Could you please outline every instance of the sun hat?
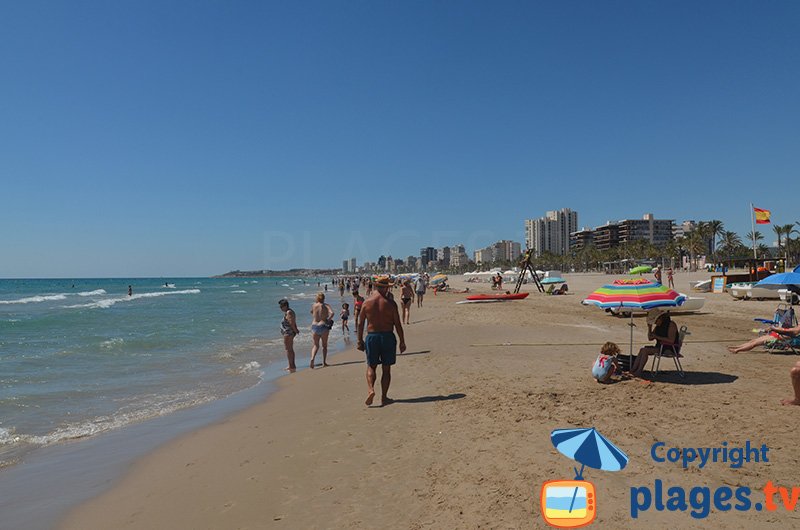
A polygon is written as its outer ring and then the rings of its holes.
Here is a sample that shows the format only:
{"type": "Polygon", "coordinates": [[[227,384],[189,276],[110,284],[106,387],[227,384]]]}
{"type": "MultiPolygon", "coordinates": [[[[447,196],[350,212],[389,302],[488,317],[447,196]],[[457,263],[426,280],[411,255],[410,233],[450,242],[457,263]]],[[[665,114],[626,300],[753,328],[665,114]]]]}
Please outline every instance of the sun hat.
{"type": "Polygon", "coordinates": [[[373,281],[373,285],[376,287],[390,287],[395,284],[388,275],[383,275],[379,276],[376,276],[373,281]]]}
{"type": "Polygon", "coordinates": [[[656,308],[648,311],[646,319],[648,325],[653,325],[658,319],[661,315],[668,313],[669,312],[662,309],[656,308]]]}

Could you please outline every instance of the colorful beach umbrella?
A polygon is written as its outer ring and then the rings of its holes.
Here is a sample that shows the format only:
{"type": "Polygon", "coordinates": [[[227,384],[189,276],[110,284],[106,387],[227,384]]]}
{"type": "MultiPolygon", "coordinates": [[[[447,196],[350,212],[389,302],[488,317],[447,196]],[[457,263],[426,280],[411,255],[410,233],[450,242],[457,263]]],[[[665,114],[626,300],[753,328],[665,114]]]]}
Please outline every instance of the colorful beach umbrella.
{"type": "Polygon", "coordinates": [[[639,274],[648,273],[652,271],[652,266],[642,265],[640,266],[634,267],[629,270],[629,274],[639,274]]]}
{"type": "Polygon", "coordinates": [[[448,276],[444,274],[438,274],[433,276],[430,280],[430,285],[435,286],[441,283],[446,281],[448,278],[448,276]]]}
{"type": "Polygon", "coordinates": [[[540,281],[540,283],[547,285],[548,284],[554,284],[563,283],[566,281],[562,278],[556,277],[548,277],[540,281]]]}
{"type": "MultiPolygon", "coordinates": [[[[627,308],[645,310],[660,308],[678,307],[686,301],[686,296],[660,284],[641,278],[633,279],[618,279],[593,292],[581,303],[585,305],[595,305],[603,309],[620,308],[627,308]]],[[[633,360],[633,326],[633,311],[630,311],[630,353],[629,361],[633,360]]]]}
{"type": "Polygon", "coordinates": [[[647,310],[659,307],[674,307],[682,305],[687,300],[685,296],[661,284],[639,278],[637,279],[620,279],[608,284],[593,292],[581,302],[585,305],[595,305],[604,309],[609,308],[629,308],[647,310]]]}

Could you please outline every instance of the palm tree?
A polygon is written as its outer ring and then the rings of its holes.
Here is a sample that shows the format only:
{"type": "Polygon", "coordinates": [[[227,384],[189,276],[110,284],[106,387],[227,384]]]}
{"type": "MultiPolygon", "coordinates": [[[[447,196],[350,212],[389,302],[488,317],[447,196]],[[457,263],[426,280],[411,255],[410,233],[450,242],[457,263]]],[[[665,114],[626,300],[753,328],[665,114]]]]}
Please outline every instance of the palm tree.
{"type": "Polygon", "coordinates": [[[708,232],[712,240],[712,248],[713,259],[716,264],[717,260],[716,251],[717,246],[716,242],[718,237],[724,232],[724,226],[722,221],[718,220],[712,220],[707,223],[708,232]]]}
{"type": "Polygon", "coordinates": [[[719,244],[719,249],[726,255],[732,267],[732,258],[736,251],[736,249],[742,246],[742,242],[739,235],[732,231],[723,231],[719,244]]]}
{"type": "Polygon", "coordinates": [[[773,225],[773,229],[777,237],[777,241],[778,257],[780,257],[781,251],[782,236],[786,233],[782,225],[773,225]]]}
{"type": "Polygon", "coordinates": [[[747,233],[747,237],[750,243],[750,248],[757,247],[758,243],[764,239],[764,237],[758,230],[747,233]]]}

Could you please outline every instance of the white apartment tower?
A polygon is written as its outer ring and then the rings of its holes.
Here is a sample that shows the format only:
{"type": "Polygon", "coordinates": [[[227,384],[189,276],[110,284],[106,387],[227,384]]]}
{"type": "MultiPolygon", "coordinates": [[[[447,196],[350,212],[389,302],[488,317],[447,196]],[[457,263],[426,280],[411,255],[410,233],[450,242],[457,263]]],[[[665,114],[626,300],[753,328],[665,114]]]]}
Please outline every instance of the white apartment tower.
{"type": "Polygon", "coordinates": [[[547,211],[545,217],[537,219],[529,219],[525,221],[526,243],[534,252],[534,256],[540,256],[545,252],[560,255],[568,255],[570,247],[570,234],[578,230],[578,214],[567,207],[557,211],[547,211]]]}

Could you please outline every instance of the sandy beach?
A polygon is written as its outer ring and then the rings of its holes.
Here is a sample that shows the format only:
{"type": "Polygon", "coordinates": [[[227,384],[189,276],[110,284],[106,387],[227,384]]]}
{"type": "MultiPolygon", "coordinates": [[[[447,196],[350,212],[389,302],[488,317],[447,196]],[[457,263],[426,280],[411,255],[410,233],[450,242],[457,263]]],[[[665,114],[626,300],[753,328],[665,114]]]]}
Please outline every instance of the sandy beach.
{"type": "MultiPolygon", "coordinates": [[[[589,373],[601,344],[610,339],[629,351],[629,321],[579,303],[587,294],[616,277],[599,274],[566,274],[571,294],[557,297],[538,293],[532,284],[522,288],[532,293],[526,300],[491,304],[455,304],[466,295],[453,293],[427,294],[422,309],[413,308],[406,334],[408,349],[394,368],[391,395],[395,403],[385,407],[366,407],[363,354],[352,348],[331,358],[331,368],[301,371],[279,380],[279,390],[265,401],[225,420],[176,439],[135,463],[113,489],[70,512],[60,528],[226,528],[543,528],[539,495],[544,481],[573,478],[573,463],[551,445],[550,432],[560,428],[595,427],[630,457],[628,467],[616,473],[587,469],[585,476],[597,489],[597,528],[753,528],[800,525],[800,516],[779,506],[777,510],[721,511],[712,507],[705,518],[692,517],[692,505],[683,511],[658,510],[653,506],[631,517],[631,488],[653,488],[657,478],[669,487],[698,488],[749,487],[751,503],[763,502],[766,482],[789,487],[797,485],[800,457],[793,443],[800,407],[781,407],[780,400],[792,394],[787,370],[797,361],[793,356],[767,354],[762,350],[732,355],[724,347],[753,338],[754,317],[771,317],[778,301],[734,301],[729,295],[706,293],[703,311],[672,317],[692,332],[683,348],[686,379],[677,378],[670,358],[662,362],[663,373],[652,381],[633,379],[607,385],[597,384],[589,373]],[[747,462],[735,469],[727,461],[683,468],[679,462],[657,462],[650,456],[653,443],[664,442],[664,448],[744,447],[748,439],[753,447],[768,446],[769,462],[747,462]]],[[[688,293],[689,280],[709,278],[707,273],[676,274],[676,289],[688,293]]],[[[645,318],[635,317],[635,349],[646,342],[645,318]]],[[[489,284],[467,284],[456,278],[451,287],[489,293],[489,284]]],[[[298,365],[307,364],[308,352],[298,352],[298,365]]]]}

